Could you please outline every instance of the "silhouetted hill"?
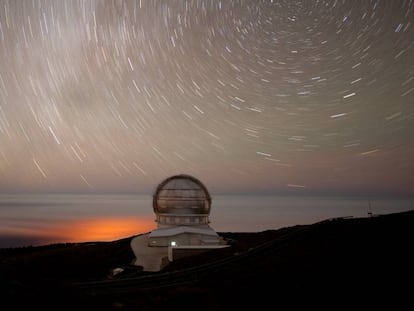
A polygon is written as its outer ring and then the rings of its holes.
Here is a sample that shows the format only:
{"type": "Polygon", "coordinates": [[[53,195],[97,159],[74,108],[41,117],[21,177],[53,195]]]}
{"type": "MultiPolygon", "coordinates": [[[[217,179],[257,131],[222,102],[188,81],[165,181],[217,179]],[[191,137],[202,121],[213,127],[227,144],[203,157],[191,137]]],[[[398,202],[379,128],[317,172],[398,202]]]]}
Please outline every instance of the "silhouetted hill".
{"type": "Polygon", "coordinates": [[[223,232],[219,234],[232,242],[232,247],[174,261],[164,270],[157,273],[146,273],[131,265],[134,256],[129,246],[130,238],[112,242],[60,244],[44,246],[0,250],[0,289],[4,296],[3,303],[11,309],[34,308],[61,310],[159,310],[168,308],[174,310],[222,310],[232,308],[261,308],[328,307],[334,309],[345,307],[390,307],[394,310],[411,305],[413,270],[414,211],[367,218],[336,219],[305,226],[299,226],[253,233],[241,233],[223,232]],[[123,273],[112,277],[110,272],[117,267],[125,268],[123,273]],[[76,285],[88,281],[99,281],[85,289],[76,285]],[[149,278],[142,282],[142,275],[149,278]]]}

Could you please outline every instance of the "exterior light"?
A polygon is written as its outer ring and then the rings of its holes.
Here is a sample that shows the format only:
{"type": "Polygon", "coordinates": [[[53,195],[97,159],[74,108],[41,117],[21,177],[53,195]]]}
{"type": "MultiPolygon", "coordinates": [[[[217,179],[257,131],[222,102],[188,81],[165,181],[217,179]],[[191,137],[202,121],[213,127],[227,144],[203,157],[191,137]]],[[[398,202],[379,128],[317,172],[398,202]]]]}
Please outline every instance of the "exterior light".
{"type": "Polygon", "coordinates": [[[171,243],[170,243],[172,247],[175,247],[177,245],[176,241],[171,241],[171,243]]]}

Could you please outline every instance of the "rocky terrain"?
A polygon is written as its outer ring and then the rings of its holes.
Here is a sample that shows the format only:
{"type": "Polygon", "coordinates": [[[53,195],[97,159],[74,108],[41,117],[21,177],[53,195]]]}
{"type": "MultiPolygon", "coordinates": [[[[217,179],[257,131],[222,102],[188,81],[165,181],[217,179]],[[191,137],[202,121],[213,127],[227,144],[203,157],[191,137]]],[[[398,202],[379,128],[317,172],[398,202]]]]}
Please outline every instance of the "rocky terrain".
{"type": "Polygon", "coordinates": [[[259,308],[281,309],[301,307],[328,307],[332,309],[362,307],[389,307],[393,310],[404,309],[412,305],[413,280],[414,211],[363,218],[332,219],[318,223],[253,233],[233,232],[218,233],[228,240],[231,247],[181,259],[173,262],[162,271],[155,273],[144,272],[138,267],[131,265],[134,257],[129,245],[132,237],[112,242],[98,242],[57,244],[35,247],[0,249],[0,288],[4,310],[28,310],[33,308],[47,310],[159,310],[163,309],[182,310],[222,310],[232,308],[254,309],[259,308]]]}

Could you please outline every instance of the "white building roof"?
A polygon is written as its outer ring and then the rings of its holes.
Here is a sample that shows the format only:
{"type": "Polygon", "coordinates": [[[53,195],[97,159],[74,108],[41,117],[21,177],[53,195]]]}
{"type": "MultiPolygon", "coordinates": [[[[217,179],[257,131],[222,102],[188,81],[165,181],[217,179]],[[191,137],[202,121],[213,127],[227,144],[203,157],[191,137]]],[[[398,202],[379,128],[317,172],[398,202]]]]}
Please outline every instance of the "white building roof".
{"type": "Polygon", "coordinates": [[[150,232],[149,237],[162,237],[173,236],[184,233],[192,233],[206,235],[214,236],[218,236],[218,235],[213,229],[209,228],[204,228],[188,226],[179,226],[175,227],[167,228],[162,228],[154,230],[150,232]]]}

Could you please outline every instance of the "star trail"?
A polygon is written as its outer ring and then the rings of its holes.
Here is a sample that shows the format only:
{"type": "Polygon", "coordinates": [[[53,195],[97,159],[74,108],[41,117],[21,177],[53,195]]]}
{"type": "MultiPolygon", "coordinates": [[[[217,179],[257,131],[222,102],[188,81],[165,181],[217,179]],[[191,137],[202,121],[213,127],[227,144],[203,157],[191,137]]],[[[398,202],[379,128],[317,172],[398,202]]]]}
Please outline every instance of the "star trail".
{"type": "Polygon", "coordinates": [[[180,173],[191,174],[203,181],[212,192],[364,194],[414,195],[414,1],[177,1],[86,1],[0,0],[0,192],[147,192],[167,176],[180,173]]]}

